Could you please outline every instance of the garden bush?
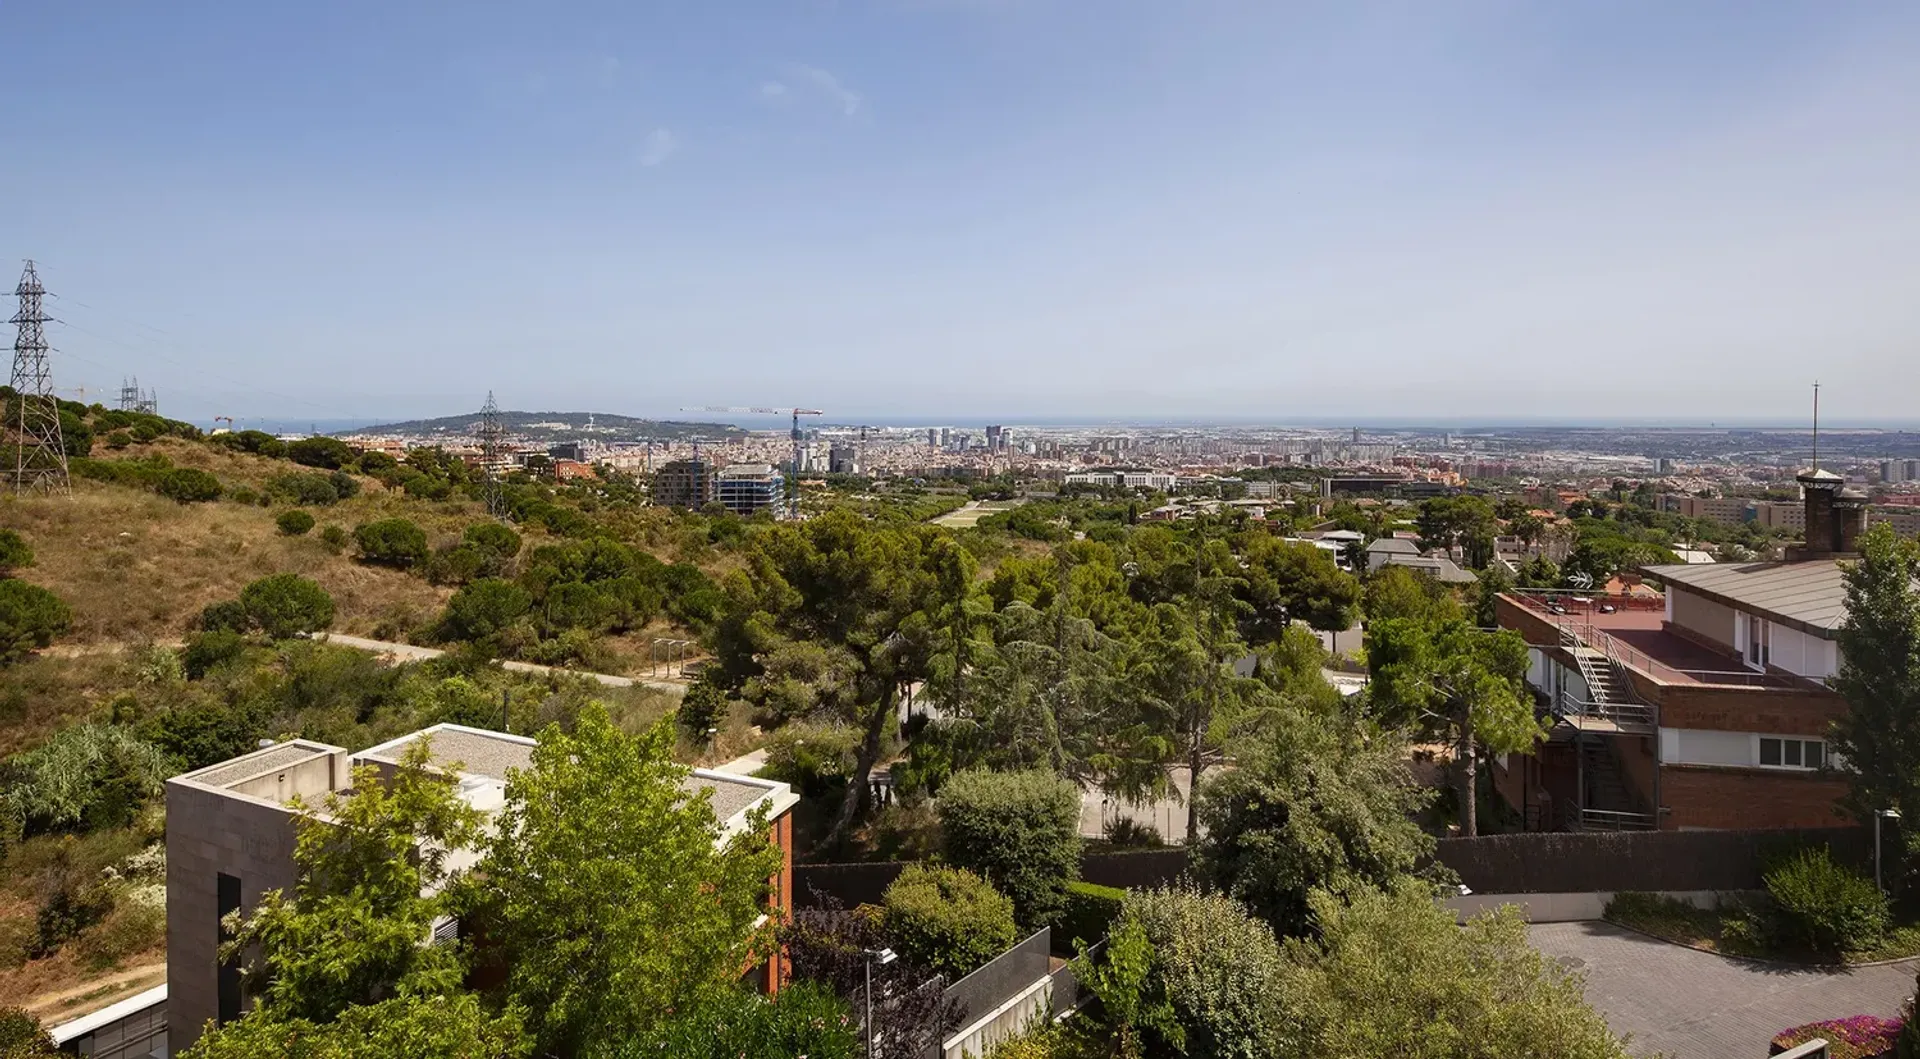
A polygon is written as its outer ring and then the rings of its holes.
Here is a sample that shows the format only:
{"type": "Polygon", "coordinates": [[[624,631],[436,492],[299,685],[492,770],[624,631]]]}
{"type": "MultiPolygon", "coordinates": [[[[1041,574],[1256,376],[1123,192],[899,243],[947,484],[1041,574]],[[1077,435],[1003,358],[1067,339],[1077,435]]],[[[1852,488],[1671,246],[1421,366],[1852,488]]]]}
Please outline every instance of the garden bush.
{"type": "Polygon", "coordinates": [[[1272,1047],[1278,1028],[1282,970],[1281,948],[1271,929],[1230,896],[1185,889],[1131,890],[1124,901],[1123,918],[1141,925],[1154,952],[1150,985],[1171,1001],[1176,1019],[1185,1031],[1187,1059],[1260,1059],[1277,1053],[1272,1047]]]}
{"type": "Polygon", "coordinates": [[[207,502],[216,500],[222,495],[222,487],[217,477],[207,471],[190,468],[180,468],[167,472],[157,483],[156,490],[159,494],[181,503],[207,502]]]}
{"type": "Polygon", "coordinates": [[[1012,902],[979,877],[962,869],[912,864],[887,889],[883,897],[885,933],[908,959],[948,975],[950,980],[959,979],[1011,947],[1017,941],[1012,902]]]}
{"type": "Polygon", "coordinates": [[[1029,929],[1055,924],[1065,908],[1067,884],[1078,876],[1081,841],[1078,831],[1081,799],[1078,786],[1048,771],[996,772],[974,770],[957,773],[941,788],[937,804],[943,830],[946,860],[981,875],[1013,900],[1019,922],[1029,929]]]}
{"type": "Polygon", "coordinates": [[[1765,874],[1765,888],[1778,910],[1780,942],[1816,953],[1836,955],[1867,947],[1880,940],[1888,927],[1889,915],[1888,902],[1869,878],[1834,862],[1827,848],[1802,849],[1765,874]]]}
{"type": "Polygon", "coordinates": [[[1065,911],[1055,932],[1055,947],[1063,952],[1072,951],[1072,947],[1081,943],[1091,946],[1106,937],[1113,922],[1121,913],[1126,894],[1125,890],[1076,880],[1067,886],[1065,911]]]}
{"type": "Polygon", "coordinates": [[[250,626],[261,630],[274,639],[281,639],[326,628],[334,618],[335,608],[332,598],[315,582],[291,573],[283,573],[256,580],[242,590],[240,602],[250,626]]]}
{"type": "Polygon", "coordinates": [[[403,518],[389,518],[361,525],[354,532],[354,539],[362,559],[367,562],[403,568],[410,567],[425,560],[428,555],[428,545],[424,531],[411,520],[403,518]]]}
{"type": "Polygon", "coordinates": [[[315,520],[310,513],[296,508],[282,512],[275,520],[279,532],[288,536],[299,536],[308,533],[315,526],[315,520]]]}

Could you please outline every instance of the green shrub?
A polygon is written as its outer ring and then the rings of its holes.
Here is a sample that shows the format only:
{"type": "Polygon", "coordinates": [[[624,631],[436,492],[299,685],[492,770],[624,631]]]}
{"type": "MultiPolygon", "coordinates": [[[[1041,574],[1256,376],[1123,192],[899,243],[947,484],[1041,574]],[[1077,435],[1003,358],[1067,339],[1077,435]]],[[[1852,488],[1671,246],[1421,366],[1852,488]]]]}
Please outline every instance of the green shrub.
{"type": "Polygon", "coordinates": [[[37,1018],[20,1007],[0,1008],[0,1057],[7,1059],[35,1059],[56,1057],[60,1054],[50,1035],[44,1030],[37,1018]]]}
{"type": "MultiPolygon", "coordinates": [[[[328,475],[309,472],[293,472],[272,476],[265,484],[266,493],[271,497],[296,504],[314,506],[325,506],[333,504],[344,498],[337,488],[334,479],[328,475]]],[[[345,476],[348,483],[353,481],[350,476],[345,476]]]]}
{"type": "Polygon", "coordinates": [[[351,539],[343,528],[337,525],[328,525],[322,529],[319,539],[326,548],[334,554],[338,554],[343,551],[351,539]]]}
{"type": "Polygon", "coordinates": [[[14,579],[0,580],[0,667],[22,660],[32,650],[49,646],[54,638],[68,629],[73,615],[66,603],[49,590],[14,579]]]}
{"type": "Polygon", "coordinates": [[[766,745],[767,760],[759,775],[789,783],[804,797],[818,797],[842,789],[853,772],[856,751],[861,739],[861,731],[851,726],[801,722],[788,725],[775,732],[766,745]]]}
{"type": "Polygon", "coordinates": [[[955,981],[1008,949],[1017,941],[1012,902],[975,874],[961,869],[912,864],[886,889],[883,899],[885,932],[908,960],[948,975],[955,981]]]}
{"type": "Polygon", "coordinates": [[[1881,939],[1887,929],[1889,914],[1887,901],[1869,878],[1835,863],[1826,847],[1802,850],[1764,875],[1765,888],[1780,912],[1782,941],[1817,953],[1838,954],[1867,947],[1881,939]]]}
{"type": "Polygon", "coordinates": [[[217,477],[207,471],[190,468],[179,468],[171,471],[161,478],[155,490],[161,495],[182,503],[206,502],[217,500],[222,493],[222,487],[217,477]]]}
{"type": "Polygon", "coordinates": [[[1083,943],[1090,946],[1104,939],[1121,912],[1126,894],[1125,890],[1076,880],[1068,885],[1066,895],[1066,909],[1055,932],[1055,946],[1063,952],[1083,943]]]}
{"type": "Polygon", "coordinates": [[[974,770],[957,773],[942,787],[937,801],[948,862],[974,871],[1012,898],[1020,924],[1030,929],[1055,924],[1064,910],[1066,885],[1077,877],[1082,842],[1078,833],[1081,799],[1078,786],[1048,771],[992,772],[974,770]]]}
{"type": "Polygon", "coordinates": [[[116,430],[106,436],[105,443],[109,449],[118,450],[126,448],[132,444],[134,439],[126,430],[116,430]]]}
{"type": "Polygon", "coordinates": [[[1130,890],[1123,903],[1123,920],[1140,925],[1153,949],[1150,989],[1167,998],[1186,1037],[1185,1055],[1192,1059],[1248,1059],[1281,1053],[1273,1047],[1280,1017],[1283,968],[1281,948],[1270,927],[1250,914],[1243,905],[1226,895],[1185,889],[1130,890]]]}
{"type": "Polygon", "coordinates": [[[226,498],[235,503],[245,506],[265,506],[270,502],[264,495],[247,486],[236,486],[227,490],[225,494],[226,498]]]}
{"type": "Polygon", "coordinates": [[[239,601],[251,626],[261,630],[275,640],[326,628],[333,621],[335,610],[333,600],[317,583],[292,573],[283,573],[256,580],[243,589],[239,601]]]}
{"type": "Polygon", "coordinates": [[[1144,823],[1127,816],[1117,816],[1106,824],[1103,830],[1103,836],[1110,845],[1119,848],[1160,848],[1166,844],[1158,829],[1150,823],[1144,823]]]}
{"type": "Polygon", "coordinates": [[[198,628],[205,632],[221,632],[244,633],[249,629],[250,623],[246,609],[237,599],[212,603],[203,609],[198,619],[198,628]]]}
{"type": "Polygon", "coordinates": [[[289,536],[299,536],[308,533],[315,526],[315,520],[310,513],[296,508],[285,511],[276,517],[276,525],[280,533],[289,536]]]}
{"type": "Polygon", "coordinates": [[[710,732],[716,728],[726,709],[727,702],[725,692],[710,680],[697,680],[686,690],[675,714],[680,725],[696,743],[704,745],[711,740],[710,732]]]}
{"type": "MultiPolygon", "coordinates": [[[[238,629],[221,628],[199,633],[188,640],[180,656],[183,669],[189,679],[198,680],[217,667],[242,655],[247,641],[238,629]]],[[[244,622],[244,608],[240,608],[240,615],[244,622]]],[[[237,608],[239,604],[235,602],[230,605],[237,608]]]]}
{"type": "Polygon", "coordinates": [[[403,518],[389,518],[361,525],[354,532],[354,539],[362,559],[367,562],[393,566],[405,569],[423,561],[428,557],[428,545],[424,531],[411,520],[403,518]]]}
{"type": "Polygon", "coordinates": [[[34,561],[34,554],[31,548],[16,530],[0,528],[0,576],[9,576],[13,571],[31,566],[34,561]]]}

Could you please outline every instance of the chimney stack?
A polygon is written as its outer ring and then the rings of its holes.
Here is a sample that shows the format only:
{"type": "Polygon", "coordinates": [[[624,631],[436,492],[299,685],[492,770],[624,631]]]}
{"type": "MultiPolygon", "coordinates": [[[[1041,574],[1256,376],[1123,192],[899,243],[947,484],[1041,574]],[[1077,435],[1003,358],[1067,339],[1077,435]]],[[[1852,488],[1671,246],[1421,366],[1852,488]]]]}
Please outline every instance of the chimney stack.
{"type": "Polygon", "coordinates": [[[1843,477],[1832,472],[1815,469],[1796,476],[1803,490],[1804,503],[1805,539],[1801,546],[1788,549],[1787,558],[1791,561],[1823,559],[1854,554],[1865,528],[1868,498],[1861,490],[1846,488],[1843,477]]]}

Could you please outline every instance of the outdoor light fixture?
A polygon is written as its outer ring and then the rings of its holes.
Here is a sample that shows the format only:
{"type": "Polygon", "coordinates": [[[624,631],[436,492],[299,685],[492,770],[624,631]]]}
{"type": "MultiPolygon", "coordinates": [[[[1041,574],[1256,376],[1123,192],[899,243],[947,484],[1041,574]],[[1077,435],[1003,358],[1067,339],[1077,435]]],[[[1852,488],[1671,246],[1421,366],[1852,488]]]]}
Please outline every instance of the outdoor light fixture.
{"type": "Polygon", "coordinates": [[[1883,808],[1875,811],[1874,818],[1875,877],[1876,887],[1884,894],[1885,890],[1882,882],[1881,823],[1883,819],[1901,820],[1901,812],[1896,808],[1883,808]]]}

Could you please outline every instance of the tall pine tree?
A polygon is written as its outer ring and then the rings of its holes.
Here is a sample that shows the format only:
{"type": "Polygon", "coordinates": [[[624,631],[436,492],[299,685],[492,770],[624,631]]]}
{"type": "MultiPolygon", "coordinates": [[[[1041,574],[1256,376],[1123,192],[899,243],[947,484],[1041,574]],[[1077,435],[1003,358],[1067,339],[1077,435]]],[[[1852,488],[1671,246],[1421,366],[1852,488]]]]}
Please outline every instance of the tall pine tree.
{"type": "MultiPolygon", "coordinates": [[[[1862,557],[1845,571],[1847,616],[1839,631],[1840,671],[1831,685],[1846,698],[1850,710],[1834,725],[1832,746],[1851,785],[1848,806],[1865,820],[1880,809],[1897,808],[1905,820],[1920,822],[1920,591],[1914,580],[1920,573],[1920,543],[1897,538],[1889,525],[1876,525],[1862,538],[1862,557]]],[[[1909,853],[1920,853],[1920,825],[1905,828],[1909,853]]]]}

